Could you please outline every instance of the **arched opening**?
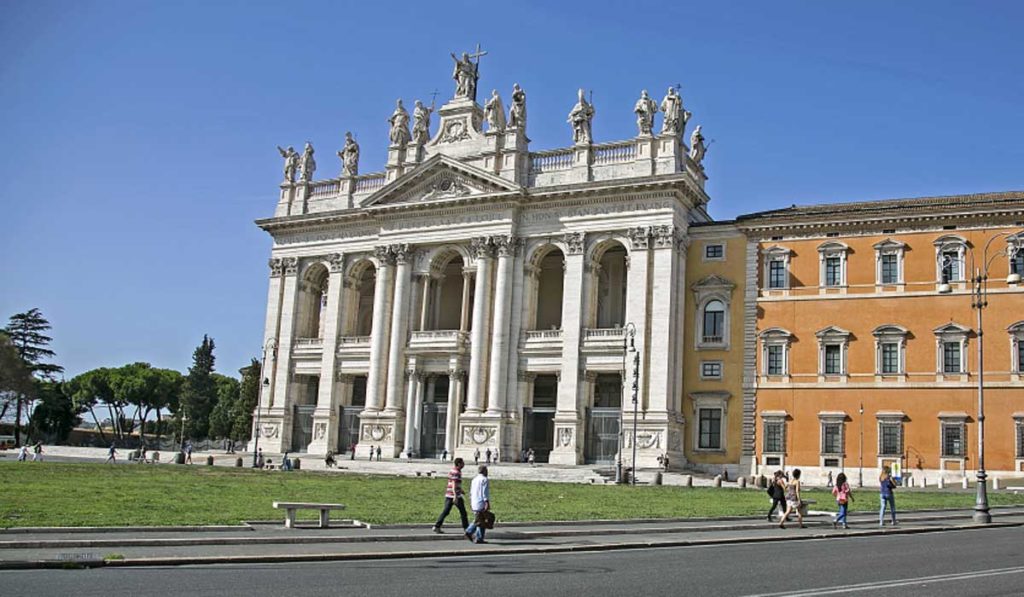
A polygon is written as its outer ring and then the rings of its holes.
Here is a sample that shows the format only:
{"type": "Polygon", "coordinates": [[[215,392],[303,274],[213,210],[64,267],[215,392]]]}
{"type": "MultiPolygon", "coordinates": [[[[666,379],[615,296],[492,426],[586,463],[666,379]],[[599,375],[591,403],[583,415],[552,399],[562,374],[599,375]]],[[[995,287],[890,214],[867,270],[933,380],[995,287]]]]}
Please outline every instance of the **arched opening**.
{"type": "Polygon", "coordinates": [[[434,269],[428,286],[427,307],[424,324],[424,330],[458,330],[468,328],[468,311],[464,314],[464,309],[468,310],[471,306],[473,288],[472,284],[467,284],[463,272],[465,265],[462,256],[454,252],[445,263],[434,269]]]}
{"type": "Polygon", "coordinates": [[[535,330],[562,329],[562,311],[564,276],[564,256],[561,250],[553,247],[535,262],[537,279],[535,330]]]}
{"type": "Polygon", "coordinates": [[[370,336],[372,328],[376,274],[376,269],[371,262],[367,261],[352,274],[353,296],[353,307],[350,312],[352,316],[348,323],[346,335],[355,336],[370,336]]]}
{"type": "Polygon", "coordinates": [[[597,328],[617,328],[625,325],[627,284],[628,280],[627,253],[625,247],[617,242],[611,242],[600,256],[598,262],[596,290],[596,311],[595,324],[597,328]]]}
{"type": "Polygon", "coordinates": [[[718,344],[723,342],[725,334],[725,304],[720,300],[716,299],[712,299],[705,304],[702,317],[702,338],[704,343],[713,344],[718,344]]]}
{"type": "Polygon", "coordinates": [[[326,267],[319,263],[315,263],[307,269],[300,284],[299,295],[297,301],[297,315],[296,330],[298,338],[323,338],[323,325],[325,317],[329,277],[326,267]]]}

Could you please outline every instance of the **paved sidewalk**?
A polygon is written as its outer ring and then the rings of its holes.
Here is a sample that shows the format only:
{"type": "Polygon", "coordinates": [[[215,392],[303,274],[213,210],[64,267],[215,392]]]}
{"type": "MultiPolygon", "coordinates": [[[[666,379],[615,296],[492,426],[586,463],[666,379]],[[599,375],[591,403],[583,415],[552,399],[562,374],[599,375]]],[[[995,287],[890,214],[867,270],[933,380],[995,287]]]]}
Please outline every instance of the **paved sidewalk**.
{"type": "MultiPolygon", "coordinates": [[[[534,553],[831,538],[884,534],[947,531],[976,528],[969,510],[906,513],[901,516],[899,526],[878,528],[877,517],[869,514],[850,515],[850,530],[833,529],[830,516],[823,514],[810,516],[803,530],[793,521],[783,530],[763,519],[739,518],[709,520],[610,521],[578,523],[501,523],[487,534],[488,544],[478,545],[467,542],[456,523],[447,525],[445,535],[432,534],[430,525],[358,526],[352,524],[325,529],[308,528],[284,529],[281,523],[253,523],[237,527],[196,527],[192,529],[54,529],[42,530],[20,529],[0,532],[0,568],[59,567],[68,565],[99,566],[123,566],[407,558],[439,556],[457,556],[502,553],[534,553]]],[[[993,508],[993,526],[1024,526],[1024,507],[993,508]]]]}

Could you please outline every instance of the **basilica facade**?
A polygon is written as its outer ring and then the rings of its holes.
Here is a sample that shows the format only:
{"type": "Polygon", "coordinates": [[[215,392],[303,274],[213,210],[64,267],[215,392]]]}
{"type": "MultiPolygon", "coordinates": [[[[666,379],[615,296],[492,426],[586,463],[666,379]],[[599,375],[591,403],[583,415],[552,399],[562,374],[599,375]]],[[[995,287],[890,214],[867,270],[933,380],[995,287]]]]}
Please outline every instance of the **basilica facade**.
{"type": "Polygon", "coordinates": [[[895,464],[932,478],[965,476],[978,467],[976,397],[981,364],[969,351],[981,342],[981,324],[972,327],[972,261],[985,264],[986,308],[995,331],[986,368],[992,420],[989,468],[1011,475],[1024,470],[1024,231],[1024,192],[786,208],[716,222],[708,215],[702,127],[685,134],[691,116],[674,87],[658,102],[642,91],[632,113],[605,117],[636,118],[637,136],[615,142],[594,142],[591,125],[596,111],[582,89],[567,105],[566,148],[535,150],[528,139],[527,90],[513,86],[507,111],[497,91],[481,103],[476,100],[480,53],[455,57],[455,95],[435,111],[417,100],[410,112],[399,99],[391,116],[385,171],[360,174],[358,143],[346,133],[339,176],[317,180],[314,148],[280,148],[285,171],[275,213],[256,223],[273,237],[263,354],[263,389],[253,426],[264,450],[367,455],[372,448],[388,458],[470,457],[488,452],[501,461],[519,461],[529,450],[539,462],[653,467],[662,463],[736,476],[798,466],[823,479],[828,472],[895,464]]]}

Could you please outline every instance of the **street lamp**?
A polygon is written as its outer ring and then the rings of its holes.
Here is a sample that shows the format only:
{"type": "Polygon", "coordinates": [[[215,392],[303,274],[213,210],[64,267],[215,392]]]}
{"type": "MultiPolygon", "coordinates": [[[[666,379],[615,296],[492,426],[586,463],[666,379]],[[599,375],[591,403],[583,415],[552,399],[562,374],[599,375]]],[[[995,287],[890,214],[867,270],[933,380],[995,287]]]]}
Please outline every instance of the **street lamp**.
{"type": "MultiPolygon", "coordinates": [[[[989,305],[987,300],[989,272],[992,262],[998,257],[1008,255],[1006,250],[998,251],[989,258],[988,251],[993,241],[1002,238],[1020,237],[1024,231],[1003,233],[991,237],[985,244],[980,267],[975,266],[975,252],[971,248],[971,307],[977,311],[978,363],[978,416],[978,458],[976,503],[974,508],[973,521],[986,524],[991,522],[991,518],[986,483],[987,478],[984,461],[984,347],[983,310],[989,305]]],[[[1021,280],[1020,273],[1011,271],[1006,279],[1006,284],[1018,284],[1021,280]]],[[[944,278],[938,289],[939,293],[948,294],[953,289],[944,278]]],[[[942,270],[948,264],[942,263],[942,270]]],[[[1024,250],[1018,246],[1017,250],[1024,250]]]]}
{"type": "Polygon", "coordinates": [[[859,457],[858,487],[863,487],[863,449],[864,427],[864,410],[863,403],[860,403],[859,411],[860,419],[859,457]]]}
{"type": "Polygon", "coordinates": [[[255,439],[253,453],[253,468],[258,468],[259,439],[261,435],[260,420],[263,391],[269,388],[270,382],[268,378],[264,377],[260,388],[256,410],[255,439]]]}
{"type": "MultiPolygon", "coordinates": [[[[636,326],[631,321],[624,326],[623,341],[623,348],[622,374],[621,378],[624,390],[625,386],[626,364],[626,358],[627,352],[636,352],[635,341],[636,326]]],[[[621,403],[620,401],[619,418],[618,451],[615,474],[615,483],[619,484],[623,483],[622,469],[623,465],[622,460],[622,448],[624,432],[621,403]]],[[[635,444],[635,414],[634,416],[634,446],[635,444]]],[[[634,406],[636,404],[634,391],[634,406]]],[[[635,445],[634,447],[634,462],[635,460],[635,445]]]]}

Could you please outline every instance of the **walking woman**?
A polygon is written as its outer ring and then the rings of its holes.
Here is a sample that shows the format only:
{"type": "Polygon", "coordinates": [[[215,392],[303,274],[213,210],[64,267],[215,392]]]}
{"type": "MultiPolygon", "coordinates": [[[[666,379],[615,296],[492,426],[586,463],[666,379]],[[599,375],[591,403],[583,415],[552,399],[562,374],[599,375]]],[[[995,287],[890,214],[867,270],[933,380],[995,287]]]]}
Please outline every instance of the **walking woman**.
{"type": "Polygon", "coordinates": [[[891,476],[891,471],[889,466],[884,466],[881,474],[879,478],[880,484],[880,499],[879,522],[880,527],[884,526],[884,519],[886,504],[888,504],[890,512],[892,526],[896,526],[897,524],[894,490],[896,485],[891,476]]]}
{"type": "Polygon", "coordinates": [[[777,507],[780,514],[785,511],[785,492],[782,471],[776,471],[768,487],[768,493],[772,500],[772,504],[769,510],[767,518],[770,523],[772,516],[777,507]]]}
{"type": "Polygon", "coordinates": [[[787,507],[779,524],[780,528],[785,528],[785,523],[791,513],[795,512],[797,516],[800,528],[805,528],[800,508],[801,502],[801,484],[800,480],[801,474],[801,469],[794,469],[792,476],[792,480],[786,486],[785,491],[787,507]]]}
{"type": "Polygon", "coordinates": [[[853,500],[852,492],[848,483],[845,473],[841,472],[836,477],[832,492],[836,499],[838,506],[838,513],[832,526],[836,528],[840,523],[844,529],[848,529],[847,519],[848,509],[848,502],[853,500]]]}

